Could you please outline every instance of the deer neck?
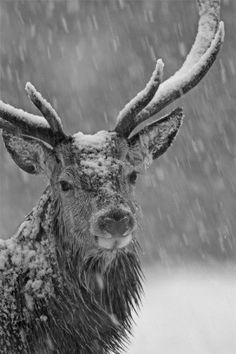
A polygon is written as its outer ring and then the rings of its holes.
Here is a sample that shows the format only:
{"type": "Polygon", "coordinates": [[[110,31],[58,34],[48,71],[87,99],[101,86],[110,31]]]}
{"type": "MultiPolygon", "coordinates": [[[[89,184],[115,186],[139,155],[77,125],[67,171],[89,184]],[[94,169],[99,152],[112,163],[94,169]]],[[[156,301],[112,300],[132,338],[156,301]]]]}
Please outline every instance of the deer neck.
{"type": "Polygon", "coordinates": [[[30,241],[34,242],[40,242],[43,236],[50,233],[52,218],[52,204],[51,189],[49,185],[43,193],[35,207],[32,210],[25,218],[26,219],[22,222],[13,238],[21,242],[32,240],[30,241]]]}
{"type": "Polygon", "coordinates": [[[80,347],[90,345],[90,349],[87,348],[86,353],[93,353],[98,352],[98,348],[102,348],[106,350],[111,350],[122,346],[131,328],[133,309],[137,307],[140,301],[140,295],[142,291],[141,279],[142,277],[137,252],[137,246],[135,242],[129,250],[121,249],[113,253],[98,249],[96,253],[86,257],[83,251],[72,249],[65,243],[70,237],[63,222],[63,219],[60,214],[61,209],[59,200],[55,200],[54,207],[53,234],[60,277],[61,281],[61,285],[54,303],[51,306],[53,313],[53,317],[58,319],[57,323],[62,323],[62,328],[57,328],[57,330],[62,331],[61,336],[56,336],[58,341],[62,347],[66,347],[73,342],[80,347]],[[69,328],[70,335],[63,334],[63,328],[69,328]],[[62,337],[63,342],[59,342],[62,337]]]}
{"type": "MultiPolygon", "coordinates": [[[[105,254],[98,254],[96,258],[84,259],[82,254],[77,260],[77,266],[73,262],[63,263],[60,258],[63,250],[60,246],[60,240],[70,235],[64,234],[65,230],[62,226],[55,229],[55,225],[61,220],[57,218],[57,201],[53,198],[52,187],[48,186],[42,195],[37,204],[23,222],[14,238],[14,242],[20,247],[33,252],[32,259],[24,266],[29,268],[32,273],[29,284],[26,284],[26,297],[33,314],[36,307],[40,313],[36,313],[32,318],[40,316],[40,324],[32,335],[32,344],[37,342],[39,327],[42,334],[42,348],[47,345],[43,338],[47,332],[50,337],[55,339],[54,345],[66,353],[69,348],[85,348],[84,353],[107,352],[115,348],[121,348],[130,331],[132,320],[132,310],[139,304],[141,289],[141,272],[135,247],[129,252],[121,250],[108,261],[110,257],[105,254]],[[46,300],[43,314],[40,305],[40,297],[46,300]],[[41,283],[38,275],[42,274],[41,283]],[[45,316],[46,322],[42,322],[45,316]],[[89,343],[90,348],[86,347],[89,343]],[[37,288],[39,284],[43,285],[37,288]]],[[[68,254],[64,254],[64,259],[68,259],[68,254]]]]}

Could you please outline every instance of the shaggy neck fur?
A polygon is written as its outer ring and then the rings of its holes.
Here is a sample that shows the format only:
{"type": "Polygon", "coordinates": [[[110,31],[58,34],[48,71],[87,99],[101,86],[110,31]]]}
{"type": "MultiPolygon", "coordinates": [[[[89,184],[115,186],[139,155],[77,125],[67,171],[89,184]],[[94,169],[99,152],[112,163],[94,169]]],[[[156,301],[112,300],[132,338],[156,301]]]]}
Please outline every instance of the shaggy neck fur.
{"type": "MultiPolygon", "coordinates": [[[[9,240],[20,253],[25,249],[25,253],[35,250],[28,264],[25,259],[14,263],[14,254],[13,250],[8,268],[9,278],[3,274],[4,282],[9,282],[14,294],[9,298],[2,294],[0,318],[0,327],[7,323],[12,327],[14,323],[14,337],[10,329],[0,332],[0,343],[7,348],[0,353],[77,353],[86,354],[114,352],[119,354],[126,343],[131,330],[132,316],[132,310],[138,307],[142,290],[141,281],[142,276],[136,250],[137,245],[133,244],[127,249],[122,249],[114,253],[99,250],[96,254],[85,257],[83,250],[79,249],[68,249],[65,239],[70,237],[65,229],[60,212],[58,201],[52,199],[52,193],[48,187],[38,204],[29,215],[13,239],[9,240]],[[13,321],[8,307],[15,307],[13,321]],[[9,338],[12,344],[6,345],[6,338],[7,334],[9,338]],[[5,318],[2,310],[6,309],[5,318]]],[[[8,260],[10,255],[8,250],[2,246],[1,254],[8,252],[8,260]]],[[[7,288],[4,283],[2,288],[7,288]]]]}

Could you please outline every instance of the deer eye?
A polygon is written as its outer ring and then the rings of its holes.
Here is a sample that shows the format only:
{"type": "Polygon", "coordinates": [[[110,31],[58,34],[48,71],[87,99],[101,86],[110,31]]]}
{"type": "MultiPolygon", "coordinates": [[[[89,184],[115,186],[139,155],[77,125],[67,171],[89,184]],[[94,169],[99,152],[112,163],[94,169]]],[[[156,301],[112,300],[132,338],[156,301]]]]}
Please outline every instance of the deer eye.
{"type": "Polygon", "coordinates": [[[70,183],[64,180],[62,180],[58,183],[60,183],[61,190],[64,192],[66,192],[73,189],[73,185],[70,183]]]}
{"type": "Polygon", "coordinates": [[[128,176],[128,177],[130,184],[133,184],[134,185],[136,181],[137,177],[137,172],[136,171],[132,171],[128,176]]]}

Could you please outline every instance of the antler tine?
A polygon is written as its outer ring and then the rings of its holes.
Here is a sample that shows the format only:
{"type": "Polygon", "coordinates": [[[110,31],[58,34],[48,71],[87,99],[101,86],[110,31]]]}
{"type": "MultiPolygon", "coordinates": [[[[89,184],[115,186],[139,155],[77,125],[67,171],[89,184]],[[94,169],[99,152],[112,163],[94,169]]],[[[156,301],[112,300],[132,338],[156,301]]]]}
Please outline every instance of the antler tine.
{"type": "Polygon", "coordinates": [[[13,133],[18,133],[24,135],[28,135],[37,138],[46,142],[52,146],[54,141],[54,136],[52,130],[47,122],[43,117],[31,114],[26,112],[21,109],[18,109],[8,104],[6,104],[0,100],[0,128],[13,133]]]}
{"type": "Polygon", "coordinates": [[[30,82],[28,82],[25,87],[26,91],[27,92],[29,97],[34,104],[39,110],[42,114],[49,124],[51,128],[54,135],[54,139],[57,143],[58,142],[62,140],[66,137],[65,132],[64,134],[61,120],[56,112],[47,100],[44,98],[42,96],[30,82]]]}
{"type": "MultiPolygon", "coordinates": [[[[127,136],[131,133],[133,129],[141,123],[160,111],[165,107],[197,85],[197,84],[205,75],[215,60],[216,58],[224,38],[224,26],[223,22],[219,22],[220,0],[197,0],[199,5],[199,13],[200,17],[198,27],[198,32],[194,44],[181,68],[172,76],[164,82],[160,84],[159,88],[153,98],[149,103],[133,120],[130,124],[125,134],[127,136]]],[[[118,121],[117,125],[126,128],[127,124],[120,121],[118,121]]]]}
{"type": "Polygon", "coordinates": [[[114,130],[121,135],[128,137],[130,129],[134,123],[135,118],[138,113],[151,101],[157,91],[160,84],[162,80],[164,63],[161,59],[157,60],[155,69],[150,79],[145,88],[134,97],[123,109],[119,114],[117,118],[117,124],[114,130]]]}

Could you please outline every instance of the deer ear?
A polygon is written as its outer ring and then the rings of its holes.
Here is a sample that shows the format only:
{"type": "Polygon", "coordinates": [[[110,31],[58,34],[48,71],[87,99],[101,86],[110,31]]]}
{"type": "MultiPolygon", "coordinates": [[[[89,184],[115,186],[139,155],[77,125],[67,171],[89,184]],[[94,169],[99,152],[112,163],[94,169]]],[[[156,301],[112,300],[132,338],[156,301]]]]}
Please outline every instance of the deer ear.
{"type": "Polygon", "coordinates": [[[7,132],[3,130],[2,136],[6,147],[12,158],[17,165],[26,172],[32,174],[44,174],[48,175],[53,168],[55,159],[52,149],[45,144],[43,142],[28,136],[23,136],[17,135],[7,132]]]}
{"type": "Polygon", "coordinates": [[[183,118],[183,112],[181,108],[177,108],[168,115],[148,125],[133,136],[128,140],[129,146],[128,160],[136,167],[147,167],[151,164],[152,160],[157,158],[165,152],[171,145],[173,141],[177,134],[182,122],[183,118]]]}

